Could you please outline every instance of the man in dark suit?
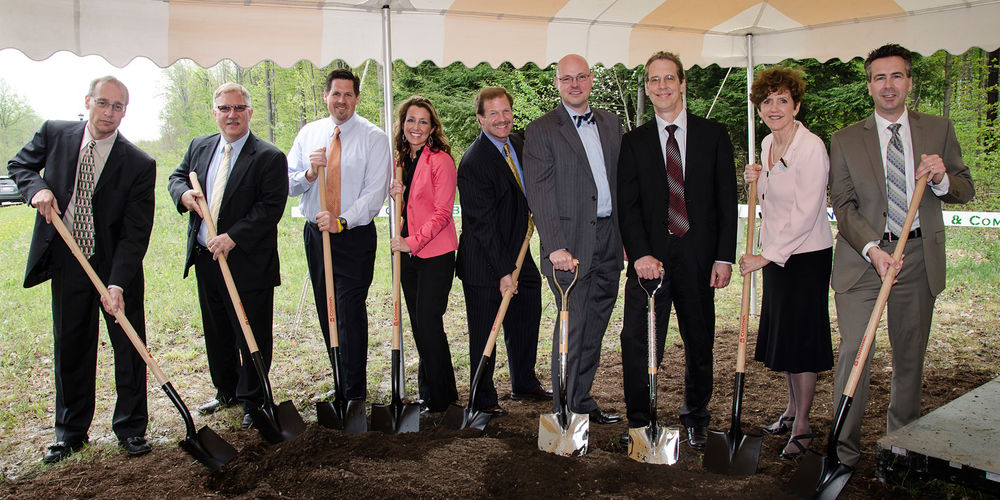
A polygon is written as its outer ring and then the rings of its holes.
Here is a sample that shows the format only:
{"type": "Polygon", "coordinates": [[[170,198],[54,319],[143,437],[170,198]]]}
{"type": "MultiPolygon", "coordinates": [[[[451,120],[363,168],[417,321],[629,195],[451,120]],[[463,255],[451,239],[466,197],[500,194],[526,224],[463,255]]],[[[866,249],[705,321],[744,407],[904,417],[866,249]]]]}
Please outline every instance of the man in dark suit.
{"type": "Polygon", "coordinates": [[[132,457],[151,451],[144,437],[148,421],[146,398],[146,366],[112,315],[122,309],[140,337],[145,341],[143,260],[153,224],[155,161],[117,132],[128,102],[128,89],[114,77],[95,78],[84,101],[90,117],[87,122],[47,121],[24,148],[8,164],[8,170],[26,199],[38,210],[28,258],[24,286],[30,288],[51,278],[53,316],[56,444],[50,446],[42,461],[53,464],[76,452],[89,441],[88,432],[95,408],[95,381],[98,335],[98,304],[100,300],[114,353],[117,401],[111,426],[120,444],[132,457]],[[103,282],[108,285],[110,300],[101,297],[50,222],[52,217],[62,218],[103,282]]]}
{"type": "Polygon", "coordinates": [[[724,125],[688,113],[684,107],[685,80],[681,60],[670,52],[657,52],[645,65],[645,90],[655,110],[655,119],[624,135],[618,173],[619,218],[625,250],[629,256],[625,294],[624,322],[621,337],[625,395],[630,427],[643,427],[649,424],[647,361],[647,297],[638,280],[653,280],[665,273],[663,287],[656,297],[657,317],[657,362],[661,361],[671,305],[675,306],[685,351],[685,396],[679,419],[688,430],[688,444],[697,451],[704,448],[710,416],[707,408],[713,387],[713,350],[715,327],[714,290],[728,285],[735,256],[737,224],[737,200],[732,145],[724,125]]]}
{"type": "MultiPolygon", "coordinates": [[[[554,82],[560,93],[561,105],[527,125],[524,152],[524,168],[526,195],[541,239],[542,271],[548,278],[557,301],[562,300],[552,281],[552,270],[573,271],[573,260],[578,259],[578,281],[569,297],[570,320],[567,389],[570,409],[575,413],[589,414],[591,423],[608,424],[621,421],[621,416],[603,413],[589,392],[599,363],[602,341],[616,300],[623,257],[616,212],[617,202],[617,170],[622,128],[620,120],[612,113],[590,107],[588,102],[593,83],[593,75],[585,59],[578,55],[567,55],[559,61],[554,82]]],[[[559,342],[557,326],[553,344],[552,367],[553,388],[558,387],[559,342]]],[[[560,281],[564,289],[570,280],[560,281]]]]}
{"type": "MultiPolygon", "coordinates": [[[[940,203],[966,203],[973,198],[974,189],[968,168],[964,164],[951,120],[906,110],[906,98],[912,87],[910,51],[894,43],[871,51],[865,63],[868,90],[875,104],[875,114],[834,134],[831,141],[830,193],[838,228],[832,280],[841,339],[834,388],[834,408],[842,395],[856,357],[885,272],[890,265],[900,270],[888,300],[887,322],[893,362],[891,392],[886,426],[889,433],[920,417],[922,370],[935,300],[945,285],[945,233],[940,203]],[[904,249],[905,263],[891,259],[917,179],[929,173],[928,189],[922,198],[904,249]]],[[[860,458],[860,425],[868,395],[870,366],[866,364],[840,437],[838,456],[845,464],[854,466],[860,458]]],[[[874,345],[867,361],[874,356],[874,345]]]]}
{"type": "MultiPolygon", "coordinates": [[[[516,259],[526,234],[531,215],[523,189],[523,170],[521,166],[523,139],[511,134],[513,97],[504,88],[490,87],[479,91],[474,102],[482,132],[465,153],[459,166],[457,183],[461,194],[462,228],[458,251],[456,273],[463,283],[469,328],[470,358],[479,360],[504,294],[509,290],[515,291],[503,322],[513,398],[551,400],[551,392],[544,389],[535,373],[541,305],[541,279],[530,251],[525,254],[518,280],[512,279],[516,259]]],[[[474,407],[500,416],[507,413],[499,404],[493,381],[494,356],[490,358],[477,391],[474,407]]],[[[471,370],[474,377],[477,367],[473,364],[471,370]]]]}
{"type": "Polygon", "coordinates": [[[226,258],[265,365],[269,368],[272,351],[273,294],[280,281],[276,226],[284,212],[287,190],[286,157],[277,147],[255,137],[249,130],[253,110],[248,92],[241,84],[225,83],[215,91],[212,113],[222,133],[199,137],[193,140],[182,162],[170,176],[168,188],[180,214],[190,210],[187,248],[184,271],[185,278],[191,266],[195,266],[209,369],[216,392],[215,398],[199,407],[201,414],[208,414],[241,401],[244,407],[243,428],[252,424],[248,409],[264,404],[265,396],[256,372],[236,313],[222,276],[218,260],[221,255],[226,258]],[[203,214],[198,204],[199,194],[193,189],[188,174],[193,171],[198,175],[211,214],[203,214]],[[218,235],[209,240],[205,216],[215,219],[218,235]]]}

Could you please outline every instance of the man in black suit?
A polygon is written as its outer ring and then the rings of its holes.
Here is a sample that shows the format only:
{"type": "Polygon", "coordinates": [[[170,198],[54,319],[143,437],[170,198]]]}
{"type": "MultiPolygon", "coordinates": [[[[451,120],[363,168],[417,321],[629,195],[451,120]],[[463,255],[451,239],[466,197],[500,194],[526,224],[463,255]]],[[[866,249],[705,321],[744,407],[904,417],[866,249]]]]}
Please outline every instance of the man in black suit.
{"type": "Polygon", "coordinates": [[[263,405],[265,396],[251,359],[234,306],[226,288],[217,260],[221,255],[226,257],[264,364],[269,368],[272,351],[273,294],[280,281],[276,226],[283,214],[288,186],[285,155],[274,146],[255,137],[249,130],[253,110],[248,92],[241,84],[225,83],[215,91],[212,113],[222,133],[199,137],[193,140],[182,162],[170,176],[168,188],[179,212],[190,211],[184,277],[191,266],[195,265],[209,369],[216,392],[215,398],[199,407],[201,414],[208,414],[241,401],[244,407],[243,428],[252,424],[248,409],[263,405]],[[193,171],[197,173],[211,214],[203,214],[198,204],[199,193],[193,190],[188,174],[193,171]],[[216,220],[218,235],[208,239],[206,215],[216,220]]]}
{"type": "MultiPolygon", "coordinates": [[[[457,276],[462,280],[469,326],[470,358],[480,359],[504,293],[511,289],[515,292],[504,318],[504,335],[508,357],[513,399],[551,400],[551,392],[544,389],[535,373],[541,305],[541,279],[530,251],[525,254],[518,280],[512,279],[516,258],[525,237],[531,215],[523,189],[523,171],[521,164],[523,141],[519,136],[511,134],[513,97],[503,88],[491,87],[480,90],[474,102],[482,132],[467,150],[460,164],[457,181],[462,209],[462,228],[457,257],[457,276]]],[[[493,382],[494,356],[485,367],[473,407],[501,416],[507,413],[499,404],[493,382]]],[[[474,377],[477,367],[473,363],[471,371],[474,377]]]]}
{"type": "MultiPolygon", "coordinates": [[[[589,98],[593,83],[593,74],[584,58],[574,54],[565,56],[559,61],[554,82],[560,94],[561,102],[556,108],[530,123],[526,130],[524,171],[527,197],[541,239],[542,271],[548,278],[557,301],[562,300],[551,280],[552,270],[573,271],[573,260],[578,258],[580,276],[569,298],[570,325],[567,361],[567,388],[570,408],[574,413],[589,414],[591,423],[606,424],[621,422],[621,417],[604,413],[590,394],[600,359],[601,345],[617,296],[623,257],[616,214],[617,206],[617,170],[622,128],[619,118],[610,112],[590,107],[589,98]]],[[[559,344],[557,327],[553,344],[552,367],[553,387],[558,387],[559,344]]]]}
{"type": "Polygon", "coordinates": [[[697,450],[704,449],[710,417],[707,407],[713,390],[714,290],[728,285],[735,254],[737,223],[737,201],[732,145],[724,125],[688,113],[684,107],[685,79],[680,58],[669,52],[657,52],[647,61],[645,91],[654,107],[655,119],[624,135],[618,173],[619,215],[623,242],[630,259],[627,271],[623,330],[621,336],[625,395],[630,427],[643,427],[649,424],[647,360],[647,297],[637,281],[657,279],[664,270],[664,286],[657,294],[657,361],[661,362],[671,303],[676,307],[680,332],[685,348],[685,399],[679,415],[688,432],[688,445],[697,450]]]}
{"type": "Polygon", "coordinates": [[[144,436],[148,421],[146,398],[146,366],[112,315],[122,309],[139,336],[145,341],[143,257],[147,249],[153,221],[154,201],[155,161],[117,132],[128,102],[128,89],[114,77],[95,78],[84,101],[90,117],[86,122],[46,121],[28,144],[9,161],[8,170],[26,199],[38,210],[27,262],[24,286],[29,288],[50,279],[53,313],[56,444],[50,446],[42,461],[53,464],[76,452],[89,441],[88,431],[94,414],[98,333],[98,304],[100,300],[114,352],[117,401],[111,426],[122,447],[132,456],[147,454],[151,449],[144,436]],[[103,282],[109,286],[109,300],[101,297],[50,222],[52,217],[61,217],[103,282]]]}

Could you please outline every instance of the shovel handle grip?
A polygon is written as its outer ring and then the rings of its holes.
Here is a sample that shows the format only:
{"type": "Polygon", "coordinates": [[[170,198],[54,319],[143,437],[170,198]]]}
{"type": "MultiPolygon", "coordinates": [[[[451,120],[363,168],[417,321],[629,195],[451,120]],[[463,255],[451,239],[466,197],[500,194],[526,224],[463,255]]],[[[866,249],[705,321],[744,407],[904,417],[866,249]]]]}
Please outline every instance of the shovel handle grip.
{"type": "MultiPolygon", "coordinates": [[[[335,292],[332,267],[332,254],[330,236],[329,232],[325,231],[321,231],[322,246],[324,266],[324,280],[326,292],[327,321],[328,327],[329,343],[330,347],[335,348],[339,347],[339,334],[336,315],[335,292]]],[[[318,176],[317,181],[320,188],[320,211],[327,211],[326,175],[325,168],[317,169],[318,176]]]]}
{"type": "MultiPolygon", "coordinates": [[[[740,327],[738,345],[736,372],[743,373],[745,369],[750,303],[752,291],[750,275],[744,275],[743,280],[743,287],[741,296],[740,327]]],[[[747,232],[745,240],[745,255],[753,255],[753,248],[756,218],[757,182],[749,184],[747,226],[747,232]]]]}
{"type": "MultiPolygon", "coordinates": [[[[513,290],[508,290],[504,294],[498,311],[491,328],[483,354],[484,357],[492,357],[496,339],[508,308],[514,294],[513,290]]],[[[515,268],[511,276],[513,281],[516,286],[525,256],[529,247],[534,228],[533,221],[529,214],[528,227],[525,238],[521,246],[515,262],[515,268]]]]}
{"type": "MultiPolygon", "coordinates": [[[[881,316],[886,306],[890,291],[897,275],[897,270],[890,265],[882,279],[881,287],[869,319],[861,345],[853,363],[852,369],[843,394],[853,399],[854,394],[867,360],[881,316]]],[[[896,244],[892,257],[894,261],[899,261],[903,253],[911,227],[927,184],[928,173],[923,176],[916,181],[915,187],[901,231],[900,237],[896,244]]]]}
{"type": "MultiPolygon", "coordinates": [[[[110,299],[109,291],[94,270],[59,216],[55,215],[51,218],[52,224],[74,256],[80,264],[101,296],[106,299],[110,299]]],[[[157,363],[153,360],[144,344],[125,315],[123,309],[118,309],[114,314],[115,319],[126,333],[129,339],[143,360],[147,364],[161,386],[168,384],[168,379],[157,363]]]]}
{"type": "MultiPolygon", "coordinates": [[[[235,310],[249,350],[251,354],[259,351],[241,300],[225,256],[219,255],[218,260],[223,278],[235,310]]],[[[192,188],[201,195],[197,200],[202,213],[208,215],[202,219],[207,228],[208,240],[217,236],[217,230],[206,201],[196,172],[193,171],[189,173],[192,188]]]]}

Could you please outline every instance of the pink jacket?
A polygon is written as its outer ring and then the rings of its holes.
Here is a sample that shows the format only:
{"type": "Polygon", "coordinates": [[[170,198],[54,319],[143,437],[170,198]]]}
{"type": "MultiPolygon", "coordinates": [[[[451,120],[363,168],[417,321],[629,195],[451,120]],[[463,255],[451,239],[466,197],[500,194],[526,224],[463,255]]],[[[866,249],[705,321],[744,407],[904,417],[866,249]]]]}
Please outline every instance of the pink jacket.
{"type": "Polygon", "coordinates": [[[409,236],[405,238],[412,255],[422,258],[431,258],[458,249],[458,240],[453,217],[457,178],[457,171],[453,160],[450,155],[442,151],[434,152],[425,145],[418,162],[410,186],[408,199],[404,201],[407,211],[407,228],[409,236]]]}
{"type": "Polygon", "coordinates": [[[762,142],[762,163],[765,167],[757,181],[758,201],[761,205],[762,217],[760,238],[763,257],[783,267],[790,255],[830,248],[833,244],[832,234],[826,206],[826,190],[829,172],[829,160],[825,146],[821,139],[797,122],[798,128],[788,149],[783,157],[784,161],[768,168],[773,135],[768,135],[762,142]]]}

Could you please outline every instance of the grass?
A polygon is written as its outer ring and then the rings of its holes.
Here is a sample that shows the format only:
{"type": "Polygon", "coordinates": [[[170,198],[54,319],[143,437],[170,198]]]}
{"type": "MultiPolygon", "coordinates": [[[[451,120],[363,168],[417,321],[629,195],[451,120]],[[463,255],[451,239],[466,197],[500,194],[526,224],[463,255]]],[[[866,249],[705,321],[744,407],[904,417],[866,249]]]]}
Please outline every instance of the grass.
{"type": "MultiPolygon", "coordinates": [[[[0,207],[0,301],[4,306],[0,321],[0,479],[6,480],[42,469],[38,462],[45,446],[52,443],[53,402],[51,318],[47,283],[28,290],[21,287],[35,211],[22,205],[0,207]]],[[[148,348],[191,408],[215,395],[208,374],[194,277],[182,279],[187,217],[178,214],[166,191],[166,180],[172,168],[163,166],[158,173],[156,216],[150,245],[145,261],[148,348]]],[[[959,362],[996,373],[997,367],[986,364],[983,350],[998,348],[986,344],[982,332],[995,331],[994,318],[1000,316],[1000,242],[996,228],[948,228],[949,281],[947,290],[939,297],[927,364],[959,362]]],[[[302,244],[302,219],[291,219],[290,208],[297,200],[290,200],[279,226],[282,285],[275,290],[274,359],[271,380],[277,401],[292,400],[309,421],[314,420],[311,398],[332,388],[332,378],[315,311],[302,244]]],[[[389,364],[391,312],[391,276],[388,246],[388,219],[377,219],[379,242],[374,281],[368,299],[370,329],[368,379],[368,402],[387,402],[390,393],[389,364]]],[[[102,324],[98,366],[97,407],[91,433],[94,451],[79,455],[80,461],[110,452],[114,443],[109,424],[114,402],[113,366],[110,347],[102,324]]],[[[470,365],[464,301],[460,281],[454,280],[445,320],[460,393],[468,389],[470,365]]],[[[149,380],[150,427],[146,435],[154,441],[172,442],[181,435],[179,417],[150,375],[149,380]]],[[[741,278],[736,274],[729,286],[716,294],[717,328],[719,346],[735,345],[741,278]]],[[[553,323],[556,313],[551,293],[543,286],[543,308],[537,370],[547,386],[553,323]]],[[[417,358],[404,309],[404,339],[408,394],[415,395],[417,358]]],[[[623,305],[621,287],[603,349],[618,350],[623,305]]],[[[501,395],[510,390],[503,341],[498,341],[496,380],[501,395]]],[[[196,420],[219,428],[238,425],[238,415],[225,412],[196,420]]],[[[681,344],[675,319],[671,320],[668,342],[681,344]]],[[[887,355],[889,348],[884,334],[878,335],[878,355],[887,355]]],[[[538,259],[538,240],[536,235],[532,245],[534,257],[538,259]]]]}

